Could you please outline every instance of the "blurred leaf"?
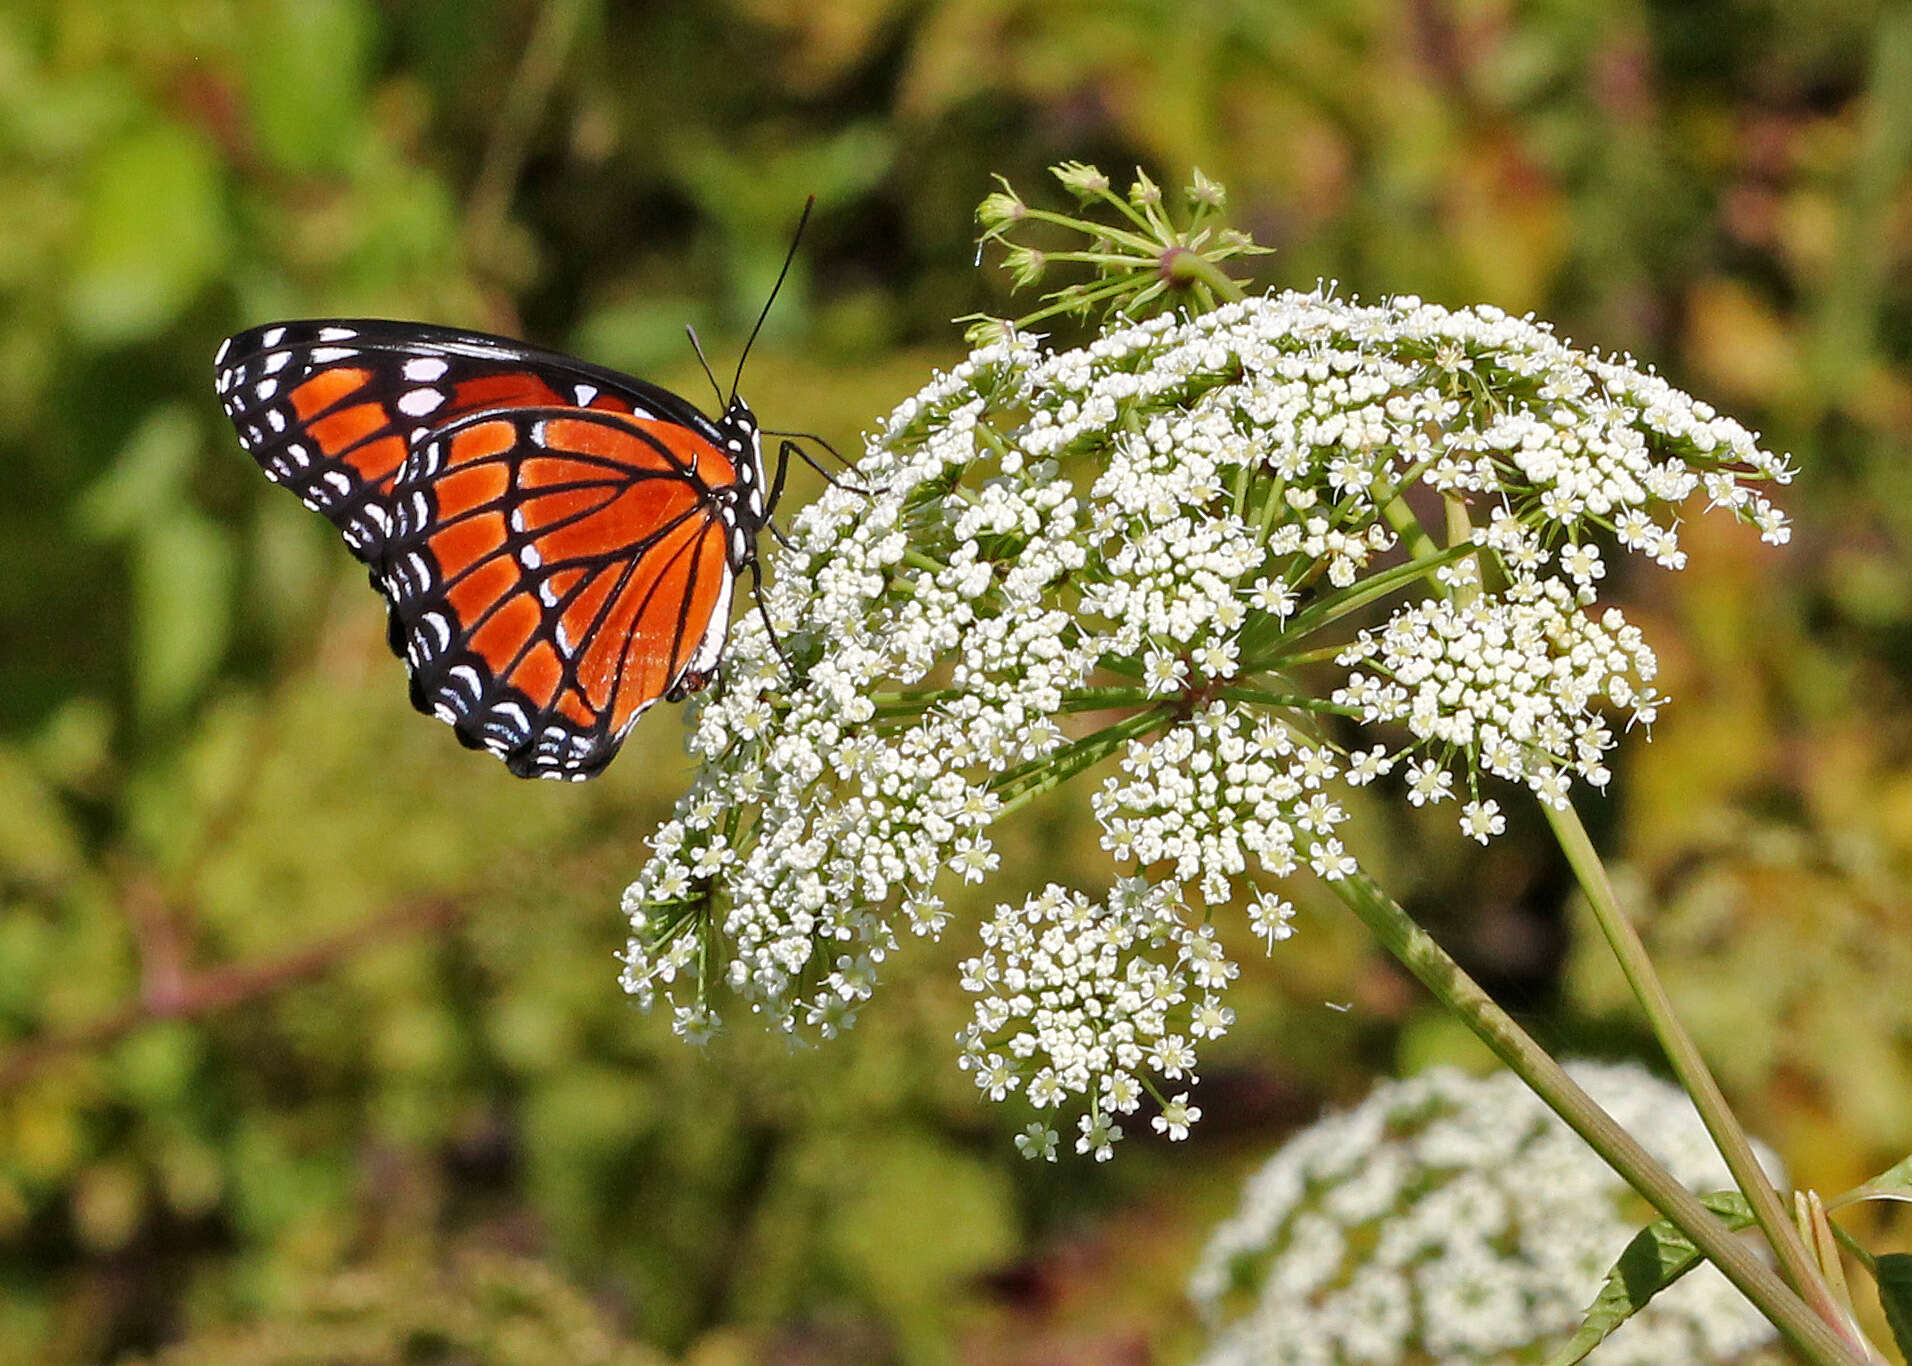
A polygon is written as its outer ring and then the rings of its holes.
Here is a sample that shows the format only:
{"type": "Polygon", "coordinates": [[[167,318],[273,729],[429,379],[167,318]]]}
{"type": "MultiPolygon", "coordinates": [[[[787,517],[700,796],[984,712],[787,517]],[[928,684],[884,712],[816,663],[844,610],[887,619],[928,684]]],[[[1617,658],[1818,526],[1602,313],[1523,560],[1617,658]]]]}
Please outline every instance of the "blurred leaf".
{"type": "Polygon", "coordinates": [[[878,1137],[870,1134],[859,1143],[853,1192],[835,1207],[830,1238],[840,1264],[903,1329],[936,1330],[936,1310],[959,1284],[1000,1263],[1016,1245],[1016,1220],[1005,1173],[934,1140],[918,1136],[878,1137]]]}
{"type": "Polygon", "coordinates": [[[118,344],[145,338],[169,324],[223,264],[228,238],[217,162],[204,140],[170,122],[151,122],[114,142],[94,162],[77,232],[66,310],[70,325],[81,339],[96,345],[118,344]]]}
{"type": "Polygon", "coordinates": [[[145,1110],[161,1111],[177,1107],[189,1095],[192,1079],[201,1059],[202,1041],[196,1031],[186,1022],[171,1020],[158,1022],[131,1033],[116,1049],[117,1077],[121,1091],[131,1103],[145,1110]]]}
{"type": "Polygon", "coordinates": [[[129,1163],[117,1161],[92,1163],[80,1173],[73,1195],[73,1218],[76,1230],[84,1243],[96,1251],[111,1252],[124,1247],[136,1231],[143,1211],[145,1184],[142,1174],[129,1163]]]}
{"type": "Polygon", "coordinates": [[[254,130],[269,158],[290,170],[305,173],[343,170],[359,152],[365,106],[365,75],[372,34],[372,17],[361,0],[266,0],[242,6],[246,92],[254,130]]]}
{"type": "Polygon", "coordinates": [[[78,835],[57,796],[22,755],[0,746],[0,826],[0,874],[8,880],[24,880],[52,885],[76,873],[83,853],[78,835]]]}
{"type": "Polygon", "coordinates": [[[32,743],[33,760],[53,783],[76,786],[110,763],[114,718],[110,705],[103,698],[82,695],[70,697],[54,711],[32,743]]]}
{"type": "Polygon", "coordinates": [[[184,504],[167,517],[144,528],[134,541],[133,576],[135,615],[134,649],[136,695],[143,715],[150,720],[164,719],[177,711],[198,692],[223,656],[230,630],[236,559],[229,532],[184,504]]]}
{"type": "Polygon", "coordinates": [[[203,446],[204,431],[194,410],[181,400],[152,407],[129,436],[108,471],[83,492],[75,507],[77,523],[91,535],[103,539],[124,537],[146,522],[170,515],[174,504],[179,502],[186,478],[203,446]]]}
{"type": "MultiPolygon", "coordinates": [[[[1670,1222],[1662,1219],[1641,1230],[1622,1252],[1573,1338],[1552,1360],[1549,1366],[1575,1366],[1617,1328],[1658,1294],[1704,1260],[1696,1246],[1670,1222]]],[[[1729,1229],[1736,1231],[1750,1226],[1754,1221],[1744,1197],[1736,1191],[1701,1195],[1701,1203],[1721,1217],[1729,1229]]]]}

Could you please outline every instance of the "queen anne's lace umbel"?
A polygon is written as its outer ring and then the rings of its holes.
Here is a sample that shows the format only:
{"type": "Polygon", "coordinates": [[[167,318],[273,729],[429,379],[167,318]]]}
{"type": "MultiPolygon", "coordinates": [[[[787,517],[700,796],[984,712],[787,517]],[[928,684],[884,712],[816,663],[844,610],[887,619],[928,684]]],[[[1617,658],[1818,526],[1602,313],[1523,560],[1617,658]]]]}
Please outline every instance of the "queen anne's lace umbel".
{"type": "MultiPolygon", "coordinates": [[[[1391,774],[1415,804],[1459,800],[1461,828],[1484,843],[1504,822],[1484,774],[1563,804],[1574,783],[1604,784],[1615,724],[1653,719],[1654,653],[1617,609],[1596,607],[1605,546],[1679,567],[1678,519],[1702,500],[1784,541],[1785,519],[1756,488],[1790,474],[1748,431],[1631,363],[1571,349],[1541,325],[1488,308],[1452,311],[1408,297],[1365,306],[1317,292],[1251,299],[1192,319],[1164,315],[1058,354],[1017,333],[983,348],[900,406],[870,442],[852,488],[834,488],[799,515],[764,602],[798,669],[792,679],[755,614],[739,617],[722,684],[700,704],[692,746],[703,766],[624,901],[633,926],[623,983],[645,1004],[664,998],[693,1039],[716,1025],[710,994],[720,984],[782,1029],[831,1033],[851,1022],[900,936],[943,931],[943,890],[998,870],[990,827],[1034,796],[1099,761],[1114,761],[1093,806],[1118,872],[1140,880],[1105,898],[1053,888],[999,908],[965,974],[977,1010],[961,1040],[965,1064],[992,1097],[1021,1091],[1040,1108],[1081,1106],[1079,1150],[1101,1154],[1157,1080],[1188,1086],[1197,1042],[1228,1027],[1221,992],[1233,973],[1203,915],[1249,895],[1252,931],[1270,943],[1287,936],[1290,908],[1265,885],[1305,868],[1330,880],[1352,872],[1337,791],[1391,774]]],[[[1157,1090],[1167,1131],[1179,1136],[1198,1111],[1157,1090]]],[[[1039,1126],[1030,1149],[1053,1152],[1055,1134],[1039,1126]]]]}
{"type": "MultiPolygon", "coordinates": [[[[1478,1078],[1441,1068],[1409,1080],[1384,1084],[1352,1111],[1329,1116],[1292,1138],[1246,1181],[1239,1210],[1215,1229],[1190,1278],[1189,1292],[1212,1333],[1200,1366],[1366,1366],[1463,1361],[1489,1366],[1544,1362],[1563,1346],[1644,1215],[1624,1182],[1510,1073],[1478,1078]]],[[[1773,1329],[1715,1268],[1701,1265],[1659,1295],[1590,1354],[1592,1366],[1710,1366],[1783,1360],[1773,1329]]],[[[1699,1193],[1731,1186],[1725,1166],[1683,1092],[1634,1065],[1575,1063],[1567,1070],[1684,1184],[1699,1193]]]]}

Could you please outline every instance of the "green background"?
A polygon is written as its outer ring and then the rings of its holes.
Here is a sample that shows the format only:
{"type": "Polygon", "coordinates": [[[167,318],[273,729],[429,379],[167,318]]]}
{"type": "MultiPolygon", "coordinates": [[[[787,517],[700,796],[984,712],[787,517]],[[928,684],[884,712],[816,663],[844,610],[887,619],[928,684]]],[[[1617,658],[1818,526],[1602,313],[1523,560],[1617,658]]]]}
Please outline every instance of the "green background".
{"type": "MultiPolygon", "coordinates": [[[[744,1023],[697,1053],[617,991],[618,896],[688,769],[677,715],[648,718],[604,779],[578,787],[518,782],[411,711],[375,597],[329,527],[258,477],[214,405],[209,357],[226,332],[277,317],[371,313],[521,334],[701,395],[687,321],[725,371],[769,288],[805,194],[818,210],[745,381],[759,415],[845,446],[961,350],[954,315],[1019,307],[975,260],[973,209],[995,171],[1059,208],[1042,167],[1075,158],[1180,184],[1197,164],[1232,190],[1231,217],[1279,252],[1251,263],[1258,283],[1532,309],[1582,344],[1631,352],[1797,455],[1796,541],[1776,553],[1718,518],[1688,521],[1686,573],[1629,567],[1614,586],[1661,654],[1673,706],[1623,748],[1613,797],[1586,804],[1682,1006],[1742,1110],[1806,1183],[1836,1192],[1912,1149],[1912,714],[1906,680],[1912,644],[1912,15],[1902,4],[1291,0],[736,0],[624,5],[503,0],[17,0],[0,10],[0,1362],[492,1362],[1179,1361],[1197,1344],[1180,1281],[1246,1166],[1325,1103],[1359,1096],[1375,1075],[1476,1055],[1340,915],[1314,902],[1270,959],[1236,926],[1238,1029],[1207,1057],[1196,1138],[1175,1148],[1138,1134],[1110,1164],[1025,1165],[1009,1141],[1027,1115],[982,1101],[953,1062],[976,899],[940,946],[911,946],[849,1036],[795,1055],[744,1023]]],[[[1552,1047],[1651,1057],[1574,908],[1564,865],[1530,815],[1484,852],[1437,816],[1364,808],[1350,843],[1552,1047]]],[[[1059,800],[1005,831],[998,896],[1107,877],[1081,804],[1059,800]]]]}

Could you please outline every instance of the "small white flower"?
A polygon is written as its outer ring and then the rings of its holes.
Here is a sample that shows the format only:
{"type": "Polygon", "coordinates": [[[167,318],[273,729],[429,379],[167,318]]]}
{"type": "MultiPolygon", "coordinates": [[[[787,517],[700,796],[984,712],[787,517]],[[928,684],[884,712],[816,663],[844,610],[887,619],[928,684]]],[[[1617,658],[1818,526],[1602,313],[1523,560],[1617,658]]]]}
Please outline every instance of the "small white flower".
{"type": "Polygon", "coordinates": [[[1076,1151],[1080,1154],[1093,1154],[1095,1161],[1106,1162],[1113,1157],[1113,1144],[1122,1138],[1122,1128],[1104,1117],[1085,1114],[1078,1119],[1079,1136],[1076,1142],[1076,1151]]]}
{"type": "Polygon", "coordinates": [[[1292,922],[1295,911],[1294,905],[1282,898],[1264,893],[1259,895],[1249,904],[1248,917],[1250,929],[1267,943],[1270,952],[1275,943],[1290,938],[1294,932],[1292,922]]]}
{"type": "Polygon", "coordinates": [[[1015,1144],[1024,1157],[1032,1160],[1041,1159],[1054,1163],[1057,1159],[1057,1148],[1059,1136],[1055,1130],[1039,1122],[1031,1122],[1023,1133],[1016,1135],[1015,1144]]]}
{"type": "Polygon", "coordinates": [[[1192,1124],[1201,1118],[1201,1108],[1188,1103],[1188,1091],[1178,1093],[1150,1122],[1156,1132],[1166,1134],[1171,1141],[1181,1141],[1187,1138],[1192,1124]]]}
{"type": "Polygon", "coordinates": [[[1186,683],[1188,675],[1188,664],[1172,653],[1161,649],[1152,649],[1143,657],[1143,675],[1148,691],[1159,694],[1175,691],[1186,683]]]}
{"type": "Polygon", "coordinates": [[[1504,832],[1506,823],[1497,802],[1492,799],[1467,803],[1463,808],[1461,826],[1464,833],[1484,845],[1493,836],[1504,832]]]}

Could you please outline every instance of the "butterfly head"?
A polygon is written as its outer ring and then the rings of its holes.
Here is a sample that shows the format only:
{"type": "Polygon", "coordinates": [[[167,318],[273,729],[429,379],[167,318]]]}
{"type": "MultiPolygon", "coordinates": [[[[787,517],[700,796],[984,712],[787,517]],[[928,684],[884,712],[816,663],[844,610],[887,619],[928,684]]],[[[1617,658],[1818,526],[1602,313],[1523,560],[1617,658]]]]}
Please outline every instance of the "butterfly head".
{"type": "Polygon", "coordinates": [[[736,467],[736,482],[732,491],[735,518],[746,526],[754,543],[754,533],[766,523],[773,509],[775,491],[768,480],[762,448],[761,430],[753,412],[742,396],[733,396],[716,425],[722,437],[722,445],[736,467]]]}

